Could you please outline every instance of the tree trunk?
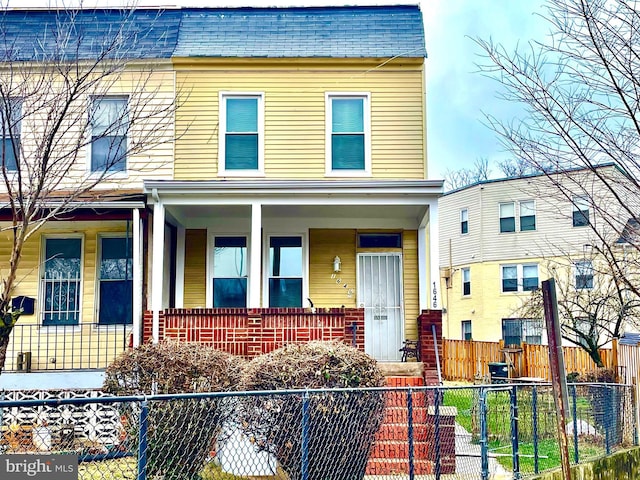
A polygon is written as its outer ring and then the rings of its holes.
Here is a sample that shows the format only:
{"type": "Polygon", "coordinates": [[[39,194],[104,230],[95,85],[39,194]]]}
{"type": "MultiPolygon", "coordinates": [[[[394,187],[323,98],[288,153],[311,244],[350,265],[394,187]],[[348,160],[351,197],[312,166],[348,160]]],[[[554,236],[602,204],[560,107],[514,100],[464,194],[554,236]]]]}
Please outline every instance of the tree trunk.
{"type": "Polygon", "coordinates": [[[11,330],[7,331],[0,332],[0,374],[3,372],[9,343],[11,330]]]}
{"type": "Polygon", "coordinates": [[[594,349],[587,349],[587,351],[591,359],[593,360],[597,367],[602,368],[604,367],[604,364],[602,360],[598,349],[596,348],[594,349]]]}

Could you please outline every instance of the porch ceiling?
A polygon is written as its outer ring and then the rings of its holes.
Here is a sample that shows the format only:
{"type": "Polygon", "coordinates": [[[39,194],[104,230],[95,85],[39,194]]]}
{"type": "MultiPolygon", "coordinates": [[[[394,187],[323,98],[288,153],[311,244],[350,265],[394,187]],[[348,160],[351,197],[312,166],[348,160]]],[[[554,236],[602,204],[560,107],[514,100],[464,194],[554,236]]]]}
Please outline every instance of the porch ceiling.
{"type": "MultiPolygon", "coordinates": [[[[375,228],[379,228],[380,222],[391,222],[389,228],[395,228],[402,226],[408,226],[416,228],[426,213],[427,207],[423,205],[262,205],[262,221],[264,225],[268,224],[274,221],[306,219],[310,227],[316,226],[325,227],[332,222],[338,228],[343,228],[344,223],[355,219],[361,222],[360,228],[368,221],[377,220],[375,228]]],[[[201,228],[205,225],[230,220],[237,222],[250,222],[251,216],[251,207],[246,205],[167,205],[167,213],[178,223],[188,228],[201,228]]]]}

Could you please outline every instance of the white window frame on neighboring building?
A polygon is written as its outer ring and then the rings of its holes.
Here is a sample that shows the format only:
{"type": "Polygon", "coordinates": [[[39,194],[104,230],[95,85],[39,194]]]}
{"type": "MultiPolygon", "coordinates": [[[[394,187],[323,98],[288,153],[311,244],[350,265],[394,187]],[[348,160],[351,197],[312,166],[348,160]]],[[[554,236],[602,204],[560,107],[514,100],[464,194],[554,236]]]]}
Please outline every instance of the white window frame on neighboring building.
{"type": "Polygon", "coordinates": [[[4,151],[0,154],[4,153],[4,161],[6,172],[11,173],[17,171],[20,159],[21,141],[21,127],[22,105],[22,98],[9,98],[7,104],[12,118],[8,122],[4,115],[7,113],[4,109],[0,109],[0,118],[2,130],[1,132],[4,151]],[[6,152],[10,152],[9,159],[6,152]],[[6,160],[11,160],[10,165],[6,160]]]}
{"type": "Polygon", "coordinates": [[[594,281],[595,279],[593,263],[591,260],[578,260],[573,263],[574,271],[574,284],[576,290],[590,290],[594,288],[594,281]],[[584,279],[579,284],[579,277],[584,277],[584,279]],[[587,283],[581,283],[585,281],[587,283]]]}
{"type": "Polygon", "coordinates": [[[500,233],[512,233],[516,231],[516,202],[510,201],[512,202],[499,202],[499,229],[500,233]],[[503,228],[503,220],[512,220],[513,224],[512,229],[503,228]],[[511,207],[512,210],[511,215],[506,215],[504,211],[507,207],[511,207]]]}
{"type": "Polygon", "coordinates": [[[573,196],[572,199],[572,227],[583,227],[591,225],[591,212],[590,203],[588,197],[584,196],[573,196]]]}
{"type": "Polygon", "coordinates": [[[462,296],[471,296],[471,284],[470,267],[464,267],[461,269],[462,287],[462,296]],[[465,292],[465,287],[468,286],[468,293],[465,292]]]}
{"type": "Polygon", "coordinates": [[[325,176],[347,177],[360,176],[370,176],[372,172],[371,161],[371,115],[370,111],[371,95],[369,92],[325,92],[325,176]],[[333,128],[333,100],[339,100],[360,99],[363,103],[363,131],[354,131],[349,133],[363,136],[364,149],[363,153],[364,157],[364,166],[360,169],[335,169],[333,165],[333,153],[332,144],[333,136],[339,134],[348,132],[340,132],[334,133],[333,128]]]}
{"type": "Polygon", "coordinates": [[[219,119],[218,152],[218,176],[228,176],[249,177],[264,176],[264,114],[265,96],[263,92],[247,92],[223,91],[219,93],[219,119]],[[239,169],[227,168],[227,161],[226,157],[227,151],[226,147],[227,135],[235,134],[257,135],[257,168],[253,169],[239,169]],[[257,127],[257,131],[249,131],[227,132],[227,101],[234,99],[255,99],[257,103],[256,121],[257,127]]]}
{"type": "Polygon", "coordinates": [[[470,320],[462,320],[461,323],[461,336],[462,340],[472,340],[472,321],[470,320]]]}
{"type": "Polygon", "coordinates": [[[460,210],[460,231],[461,235],[467,235],[469,232],[469,225],[468,208],[464,208],[460,210]]]}
{"type": "Polygon", "coordinates": [[[532,291],[539,288],[540,277],[539,274],[539,265],[535,263],[528,263],[524,264],[500,264],[500,289],[501,293],[512,294],[532,291]],[[516,275],[515,279],[516,283],[516,290],[505,290],[504,285],[505,287],[504,280],[515,280],[512,278],[505,278],[504,272],[506,268],[515,269],[516,275]],[[525,287],[525,278],[535,278],[537,279],[535,288],[528,286],[525,287]],[[529,271],[534,267],[536,270],[536,277],[529,276],[525,277],[525,271],[529,271]]]}
{"type": "Polygon", "coordinates": [[[535,231],[537,227],[536,209],[536,205],[534,200],[528,200],[524,201],[519,201],[519,229],[521,232],[528,231],[535,231]],[[526,225],[527,228],[523,228],[523,218],[533,218],[533,225],[526,225]],[[522,213],[528,213],[525,215],[522,213]]]}

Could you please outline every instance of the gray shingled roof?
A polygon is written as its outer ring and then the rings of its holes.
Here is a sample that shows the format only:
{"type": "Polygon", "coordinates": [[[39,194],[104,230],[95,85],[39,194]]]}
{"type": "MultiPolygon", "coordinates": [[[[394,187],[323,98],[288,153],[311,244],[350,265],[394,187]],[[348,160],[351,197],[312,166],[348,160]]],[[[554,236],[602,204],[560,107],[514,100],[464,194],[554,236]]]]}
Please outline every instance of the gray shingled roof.
{"type": "Polygon", "coordinates": [[[0,13],[0,61],[11,61],[32,60],[41,61],[65,59],[95,59],[99,54],[122,58],[169,58],[176,47],[181,16],[181,11],[175,10],[139,9],[141,10],[66,10],[54,11],[38,10],[11,10],[0,13]]]}
{"type": "Polygon", "coordinates": [[[174,56],[181,57],[207,57],[328,58],[405,57],[425,57],[424,33],[421,12],[417,6],[385,6],[381,7],[346,7],[282,8],[194,9],[184,10],[179,40],[174,56]]]}
{"type": "Polygon", "coordinates": [[[41,61],[57,59],[93,58],[109,49],[114,40],[118,39],[117,47],[111,49],[110,55],[126,58],[212,57],[253,58],[326,58],[426,57],[422,17],[418,6],[385,6],[377,7],[250,8],[157,9],[117,10],[108,9],[72,11],[24,10],[9,10],[0,14],[0,61],[32,60],[41,61]]]}

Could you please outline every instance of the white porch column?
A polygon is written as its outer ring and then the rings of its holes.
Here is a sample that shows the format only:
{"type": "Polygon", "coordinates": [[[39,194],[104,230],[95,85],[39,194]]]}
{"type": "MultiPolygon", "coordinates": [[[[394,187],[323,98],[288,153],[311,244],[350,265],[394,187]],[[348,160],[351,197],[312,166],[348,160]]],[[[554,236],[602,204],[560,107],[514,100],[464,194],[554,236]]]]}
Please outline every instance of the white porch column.
{"type": "Polygon", "coordinates": [[[176,234],[176,268],[175,291],[175,298],[174,300],[176,308],[184,308],[184,288],[185,258],[186,252],[185,247],[186,229],[182,226],[178,226],[176,234]]]}
{"type": "Polygon", "coordinates": [[[152,339],[153,343],[158,343],[159,339],[159,314],[162,309],[163,294],[164,266],[164,247],[165,225],[165,209],[163,204],[157,198],[153,212],[153,233],[152,278],[152,294],[151,294],[153,318],[152,329],[152,339]]]}
{"type": "Polygon", "coordinates": [[[258,202],[252,203],[251,214],[251,242],[249,260],[249,295],[248,308],[259,308],[261,305],[261,260],[262,238],[261,227],[262,229],[262,205],[258,202]]]}
{"type": "Polygon", "coordinates": [[[429,287],[430,309],[438,309],[442,308],[441,301],[441,290],[439,274],[439,228],[438,205],[437,198],[429,203],[429,221],[428,225],[429,237],[429,259],[430,272],[429,287]]]}
{"type": "Polygon", "coordinates": [[[419,300],[420,310],[433,309],[437,309],[441,308],[439,273],[439,253],[438,230],[438,213],[437,200],[430,202],[428,210],[424,215],[420,222],[418,232],[419,300]]]}
{"type": "Polygon", "coordinates": [[[132,318],[133,340],[133,346],[137,347],[141,344],[142,322],[142,314],[143,268],[143,248],[141,234],[142,229],[139,209],[135,208],[132,212],[132,228],[133,232],[132,244],[133,280],[132,291],[133,297],[132,302],[133,320],[132,318]]]}

